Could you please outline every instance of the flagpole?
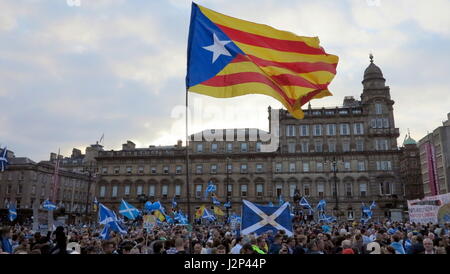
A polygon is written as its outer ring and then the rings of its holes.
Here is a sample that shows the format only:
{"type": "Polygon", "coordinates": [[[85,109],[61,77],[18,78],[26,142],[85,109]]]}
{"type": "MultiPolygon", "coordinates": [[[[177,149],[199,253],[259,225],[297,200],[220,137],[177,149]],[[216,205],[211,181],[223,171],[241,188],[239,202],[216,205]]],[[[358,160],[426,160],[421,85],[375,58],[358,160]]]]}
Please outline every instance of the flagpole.
{"type": "MultiPolygon", "coordinates": [[[[188,115],[189,111],[188,104],[188,88],[186,85],[185,104],[186,110],[185,119],[186,139],[186,157],[185,161],[186,171],[186,186],[187,204],[188,220],[188,224],[194,225],[193,224],[191,214],[190,194],[189,185],[189,175],[190,171],[189,158],[189,145],[188,124],[188,115]]],[[[191,250],[191,234],[188,235],[190,235],[189,240],[189,247],[191,250]]]]}

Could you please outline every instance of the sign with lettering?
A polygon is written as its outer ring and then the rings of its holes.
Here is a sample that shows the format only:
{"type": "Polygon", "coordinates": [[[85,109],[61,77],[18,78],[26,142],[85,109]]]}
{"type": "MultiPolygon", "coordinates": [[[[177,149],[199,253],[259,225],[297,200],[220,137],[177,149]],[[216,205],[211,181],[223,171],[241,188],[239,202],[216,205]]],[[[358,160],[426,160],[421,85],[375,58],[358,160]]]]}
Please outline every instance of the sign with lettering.
{"type": "Polygon", "coordinates": [[[408,204],[409,218],[411,222],[419,223],[423,224],[427,223],[442,224],[446,222],[450,222],[450,193],[445,194],[425,197],[424,199],[408,200],[408,204]]]}

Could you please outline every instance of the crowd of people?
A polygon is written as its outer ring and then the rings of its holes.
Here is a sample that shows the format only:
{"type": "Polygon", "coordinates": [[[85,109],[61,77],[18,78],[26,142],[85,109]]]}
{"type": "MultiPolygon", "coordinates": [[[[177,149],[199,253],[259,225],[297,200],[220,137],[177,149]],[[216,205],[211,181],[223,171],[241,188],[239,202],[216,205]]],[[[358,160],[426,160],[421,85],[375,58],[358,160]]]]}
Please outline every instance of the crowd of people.
{"type": "Polygon", "coordinates": [[[5,226],[0,230],[0,254],[7,254],[450,254],[450,225],[402,223],[386,221],[382,223],[371,223],[363,224],[355,222],[348,222],[324,224],[306,223],[293,225],[293,236],[288,236],[285,231],[268,231],[260,235],[251,234],[247,235],[241,235],[227,225],[196,225],[192,227],[166,224],[156,227],[149,232],[138,223],[128,226],[128,234],[122,234],[111,232],[109,240],[102,240],[100,236],[101,227],[77,226],[58,226],[54,231],[50,231],[46,234],[32,231],[31,227],[23,225],[5,226]]]}

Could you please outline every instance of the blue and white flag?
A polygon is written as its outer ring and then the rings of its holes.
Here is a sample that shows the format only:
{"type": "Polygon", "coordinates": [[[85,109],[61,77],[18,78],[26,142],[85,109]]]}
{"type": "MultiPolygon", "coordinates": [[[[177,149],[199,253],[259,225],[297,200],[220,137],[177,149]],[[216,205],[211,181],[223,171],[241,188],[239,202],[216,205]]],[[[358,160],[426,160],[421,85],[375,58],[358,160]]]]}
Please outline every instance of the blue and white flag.
{"type": "Polygon", "coordinates": [[[158,201],[153,203],[149,201],[148,200],[145,204],[145,209],[151,212],[156,210],[160,210],[162,207],[160,202],[158,201]]]}
{"type": "Polygon", "coordinates": [[[279,205],[277,206],[282,206],[285,202],[282,197],[282,195],[280,195],[279,198],[279,205]]]}
{"type": "Polygon", "coordinates": [[[109,235],[109,230],[115,231],[120,233],[123,234],[127,234],[126,230],[123,226],[122,222],[117,216],[114,211],[111,210],[102,204],[100,202],[99,207],[99,223],[104,225],[108,228],[104,228],[102,232],[103,235],[109,235]]]}
{"type": "Polygon", "coordinates": [[[372,203],[369,208],[371,209],[369,210],[371,210],[376,207],[376,205],[375,201],[372,201],[372,203]]]}
{"type": "Polygon", "coordinates": [[[243,199],[242,219],[242,226],[241,235],[247,235],[254,232],[258,235],[260,235],[270,230],[284,230],[288,236],[293,236],[292,220],[287,202],[280,207],[260,206],[243,199]]]}
{"type": "Polygon", "coordinates": [[[311,210],[313,210],[311,206],[307,200],[305,199],[307,198],[302,197],[300,201],[299,200],[299,205],[307,208],[311,210]]]}
{"type": "Polygon", "coordinates": [[[165,215],[165,220],[166,218],[167,223],[172,224],[174,223],[174,221],[169,215],[165,215]]]}
{"type": "Polygon", "coordinates": [[[328,223],[331,222],[336,221],[336,218],[332,216],[327,215],[323,213],[319,213],[319,222],[323,221],[324,222],[328,223]]]}
{"type": "Polygon", "coordinates": [[[271,202],[269,202],[267,206],[270,207],[274,207],[273,203],[271,202]]]}
{"type": "Polygon", "coordinates": [[[2,150],[0,150],[0,172],[3,172],[6,168],[7,164],[8,166],[7,151],[7,147],[6,147],[2,150]]]}
{"type": "Polygon", "coordinates": [[[210,221],[215,221],[216,219],[216,217],[205,208],[203,212],[202,218],[210,221]]]}
{"type": "Polygon", "coordinates": [[[9,219],[12,223],[17,217],[17,210],[15,206],[16,205],[10,204],[8,206],[8,213],[9,211],[8,216],[9,219]]]}
{"type": "Polygon", "coordinates": [[[124,200],[122,198],[121,204],[119,207],[119,213],[128,218],[129,219],[133,220],[137,218],[138,217],[140,212],[139,211],[137,208],[128,203],[124,200]]]}
{"type": "Polygon", "coordinates": [[[43,208],[49,211],[52,211],[57,209],[57,206],[53,203],[51,202],[47,199],[46,199],[43,204],[43,208]]]}
{"type": "Polygon", "coordinates": [[[227,201],[229,202],[224,203],[224,207],[227,208],[231,208],[231,201],[227,201]]]}
{"type": "Polygon", "coordinates": [[[326,203],[326,201],[322,199],[322,201],[321,199],[317,205],[317,209],[320,211],[325,211],[326,203]]]}
{"type": "Polygon", "coordinates": [[[212,196],[212,201],[214,205],[216,205],[220,206],[221,204],[219,200],[214,196],[212,196]]]}
{"type": "Polygon", "coordinates": [[[186,216],[181,212],[179,212],[175,214],[174,219],[177,221],[181,224],[188,224],[188,220],[186,216]]]}
{"type": "Polygon", "coordinates": [[[172,202],[172,208],[176,208],[177,207],[177,203],[175,199],[175,197],[173,197],[172,202]]]}
{"type": "Polygon", "coordinates": [[[208,183],[207,187],[205,191],[205,199],[208,195],[208,193],[212,193],[216,191],[217,189],[216,184],[215,186],[211,180],[208,183]]]}

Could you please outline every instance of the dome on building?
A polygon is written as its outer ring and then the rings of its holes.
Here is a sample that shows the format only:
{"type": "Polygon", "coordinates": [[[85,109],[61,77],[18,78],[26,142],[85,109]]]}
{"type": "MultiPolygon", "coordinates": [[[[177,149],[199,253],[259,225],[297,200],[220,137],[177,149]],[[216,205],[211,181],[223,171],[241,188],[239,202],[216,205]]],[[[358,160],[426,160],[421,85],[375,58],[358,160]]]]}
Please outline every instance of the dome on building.
{"type": "Polygon", "coordinates": [[[409,135],[405,136],[405,139],[403,143],[404,147],[406,145],[417,145],[417,143],[412,137],[411,139],[410,133],[408,128],[408,134],[409,135]]]}
{"type": "Polygon", "coordinates": [[[410,137],[408,137],[403,143],[403,145],[417,145],[417,142],[413,139],[410,137]]]}
{"type": "Polygon", "coordinates": [[[384,80],[382,72],[380,68],[373,63],[373,56],[374,55],[370,54],[370,64],[366,69],[364,72],[364,81],[375,79],[382,79],[384,80]]]}

